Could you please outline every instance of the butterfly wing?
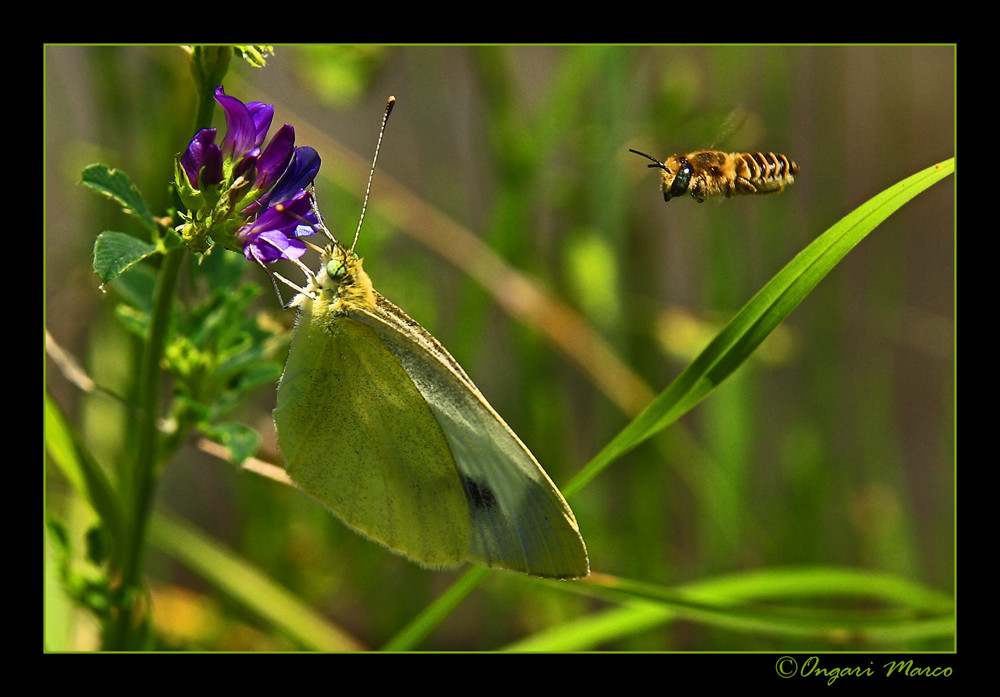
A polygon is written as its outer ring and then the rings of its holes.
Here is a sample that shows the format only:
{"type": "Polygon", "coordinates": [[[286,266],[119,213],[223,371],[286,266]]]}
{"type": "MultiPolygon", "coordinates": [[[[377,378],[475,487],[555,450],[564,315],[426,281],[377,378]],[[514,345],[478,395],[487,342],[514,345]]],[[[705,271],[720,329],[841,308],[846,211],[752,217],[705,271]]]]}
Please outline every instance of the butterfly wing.
{"type": "Polygon", "coordinates": [[[572,511],[553,483],[527,448],[489,404],[447,351],[427,332],[380,295],[375,309],[359,309],[352,315],[373,329],[398,361],[433,414],[445,438],[464,489],[468,507],[467,516],[471,526],[467,559],[491,567],[499,567],[547,577],[574,578],[589,574],[587,552],[572,511]]]}
{"type": "Polygon", "coordinates": [[[465,492],[443,432],[427,403],[394,354],[370,326],[346,317],[334,317],[325,304],[306,299],[300,308],[284,373],[279,384],[274,421],[289,477],[351,527],[379,543],[428,567],[455,566],[466,559],[471,526],[465,492]]]}

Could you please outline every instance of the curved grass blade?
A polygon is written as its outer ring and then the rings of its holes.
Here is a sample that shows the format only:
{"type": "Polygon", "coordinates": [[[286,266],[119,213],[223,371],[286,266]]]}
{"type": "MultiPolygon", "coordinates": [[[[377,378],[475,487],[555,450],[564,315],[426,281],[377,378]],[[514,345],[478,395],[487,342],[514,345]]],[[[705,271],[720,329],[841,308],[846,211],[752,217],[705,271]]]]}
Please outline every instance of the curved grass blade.
{"type": "Polygon", "coordinates": [[[224,592],[231,598],[259,616],[304,648],[321,651],[356,651],[365,648],[352,637],[304,605],[288,591],[237,556],[190,526],[160,510],[154,513],[150,530],[150,542],[182,563],[224,592]]]}
{"type": "Polygon", "coordinates": [[[44,404],[44,439],[46,449],[53,461],[93,508],[107,529],[117,550],[122,538],[122,513],[115,488],[82,440],[66,420],[61,411],[50,395],[46,394],[44,404]]]}
{"type": "Polygon", "coordinates": [[[598,574],[584,582],[566,585],[572,591],[622,604],[618,607],[590,615],[524,639],[504,648],[511,651],[580,651],[625,638],[674,621],[685,620],[735,631],[783,637],[790,639],[807,637],[836,646],[846,641],[880,644],[955,638],[954,601],[947,595],[890,573],[847,568],[811,566],[753,570],[703,579],[673,587],[664,587],[598,574]],[[851,604],[839,608],[833,601],[851,604]]]}
{"type": "Polygon", "coordinates": [[[882,222],[909,200],[954,171],[954,158],[927,168],[895,184],[852,211],[806,247],[751,299],[702,352],[639,416],[630,423],[575,477],[562,490],[567,497],[578,491],[612,462],[675,421],[702,400],[746,360],[759,345],[844,257],[852,249],[882,222]]]}

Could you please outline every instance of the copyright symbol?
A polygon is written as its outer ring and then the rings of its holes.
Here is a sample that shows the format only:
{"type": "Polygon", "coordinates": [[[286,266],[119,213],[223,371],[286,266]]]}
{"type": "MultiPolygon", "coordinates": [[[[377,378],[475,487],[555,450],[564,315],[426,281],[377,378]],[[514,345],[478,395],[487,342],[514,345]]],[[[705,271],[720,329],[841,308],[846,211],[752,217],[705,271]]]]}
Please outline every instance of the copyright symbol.
{"type": "Polygon", "coordinates": [[[776,672],[779,677],[787,678],[792,677],[796,674],[798,668],[795,658],[788,656],[783,656],[777,660],[775,667],[776,672]]]}

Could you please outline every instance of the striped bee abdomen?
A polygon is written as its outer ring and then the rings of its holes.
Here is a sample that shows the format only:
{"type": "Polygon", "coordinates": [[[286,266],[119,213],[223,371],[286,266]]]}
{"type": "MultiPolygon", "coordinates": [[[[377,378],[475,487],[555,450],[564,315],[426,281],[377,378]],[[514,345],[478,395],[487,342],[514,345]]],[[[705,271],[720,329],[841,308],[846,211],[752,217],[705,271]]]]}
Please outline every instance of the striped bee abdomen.
{"type": "Polygon", "coordinates": [[[780,192],[788,185],[794,182],[794,175],[799,169],[797,164],[782,154],[757,152],[735,154],[731,155],[737,161],[737,183],[738,193],[750,194],[755,193],[769,193],[780,192]]]}

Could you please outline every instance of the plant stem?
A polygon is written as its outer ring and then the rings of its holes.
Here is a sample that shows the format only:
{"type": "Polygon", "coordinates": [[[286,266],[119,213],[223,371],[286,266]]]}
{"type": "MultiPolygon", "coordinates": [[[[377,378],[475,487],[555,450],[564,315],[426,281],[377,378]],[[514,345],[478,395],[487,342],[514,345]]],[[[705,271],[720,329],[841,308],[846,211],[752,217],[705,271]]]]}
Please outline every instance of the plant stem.
{"type": "Polygon", "coordinates": [[[175,290],[180,268],[185,252],[184,248],[176,248],[166,253],[158,276],[148,338],[140,367],[138,440],[134,464],[129,470],[126,489],[131,510],[124,528],[124,543],[120,561],[119,612],[112,622],[104,641],[106,649],[134,649],[139,636],[135,634],[136,599],[141,596],[141,573],[146,532],[159,471],[158,432],[160,366],[168,333],[175,290]]]}

